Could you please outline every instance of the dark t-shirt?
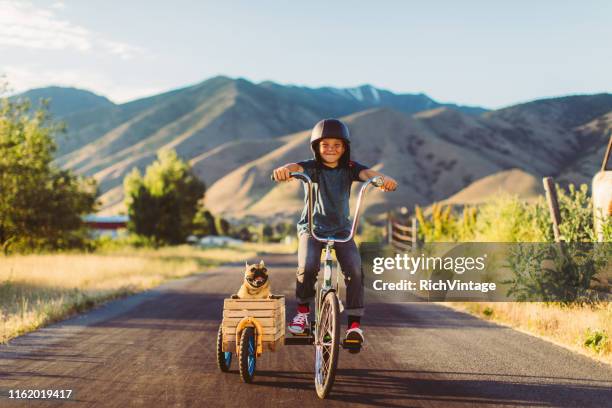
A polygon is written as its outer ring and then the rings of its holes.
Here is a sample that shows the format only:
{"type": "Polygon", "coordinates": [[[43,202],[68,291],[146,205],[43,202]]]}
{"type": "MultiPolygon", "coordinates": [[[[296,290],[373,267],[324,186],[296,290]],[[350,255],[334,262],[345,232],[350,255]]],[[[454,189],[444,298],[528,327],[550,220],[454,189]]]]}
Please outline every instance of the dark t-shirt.
{"type": "MultiPolygon", "coordinates": [[[[352,181],[360,181],[359,173],[368,167],[353,161],[347,166],[342,167],[330,168],[311,159],[297,163],[313,181],[314,188],[313,195],[314,200],[313,211],[313,222],[316,234],[321,237],[346,237],[350,232],[351,227],[349,201],[352,181]]],[[[299,234],[308,232],[308,221],[307,186],[305,184],[305,205],[300,219],[297,226],[299,234]]]]}

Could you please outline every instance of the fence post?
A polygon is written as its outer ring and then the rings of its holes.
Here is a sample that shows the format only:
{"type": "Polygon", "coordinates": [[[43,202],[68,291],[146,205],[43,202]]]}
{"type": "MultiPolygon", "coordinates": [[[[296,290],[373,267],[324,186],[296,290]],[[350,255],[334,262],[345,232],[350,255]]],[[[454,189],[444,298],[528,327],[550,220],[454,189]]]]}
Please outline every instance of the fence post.
{"type": "Polygon", "coordinates": [[[553,226],[553,230],[555,242],[561,242],[559,227],[561,220],[558,202],[557,193],[552,177],[543,177],[543,183],[550,212],[552,220],[553,226]]]}
{"type": "Polygon", "coordinates": [[[612,170],[612,164],[608,165],[608,164],[612,150],[612,135],[610,135],[610,138],[602,164],[601,171],[612,170]]]}
{"type": "Polygon", "coordinates": [[[417,248],[418,246],[418,220],[416,217],[412,217],[412,243],[413,248],[417,248]]]}
{"type": "Polygon", "coordinates": [[[386,228],[387,242],[390,246],[392,243],[392,238],[393,240],[392,233],[392,220],[391,211],[388,211],[387,214],[387,223],[386,228]]]}

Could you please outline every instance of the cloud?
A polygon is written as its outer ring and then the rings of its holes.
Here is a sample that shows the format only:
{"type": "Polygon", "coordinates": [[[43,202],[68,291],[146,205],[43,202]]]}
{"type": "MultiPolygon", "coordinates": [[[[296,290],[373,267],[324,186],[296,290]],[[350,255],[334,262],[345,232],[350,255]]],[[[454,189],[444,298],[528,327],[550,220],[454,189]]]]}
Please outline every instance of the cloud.
{"type": "MultiPolygon", "coordinates": [[[[95,33],[84,27],[73,23],[58,16],[53,10],[35,6],[28,2],[9,0],[0,0],[0,46],[52,50],[75,50],[79,52],[103,51],[118,56],[123,59],[128,59],[145,51],[141,48],[133,46],[125,43],[103,38],[100,34],[95,33]]],[[[60,9],[64,7],[62,2],[57,2],[51,6],[55,9],[60,9]]]]}
{"type": "Polygon", "coordinates": [[[137,55],[145,53],[143,49],[138,47],[132,46],[128,44],[122,42],[118,42],[109,40],[102,40],[104,39],[98,41],[103,48],[107,50],[109,53],[117,55],[123,59],[127,60],[137,55]]]}
{"type": "Polygon", "coordinates": [[[59,9],[57,10],[65,9],[66,7],[65,3],[62,1],[57,1],[52,4],[51,5],[50,7],[54,9],[59,9]]]}

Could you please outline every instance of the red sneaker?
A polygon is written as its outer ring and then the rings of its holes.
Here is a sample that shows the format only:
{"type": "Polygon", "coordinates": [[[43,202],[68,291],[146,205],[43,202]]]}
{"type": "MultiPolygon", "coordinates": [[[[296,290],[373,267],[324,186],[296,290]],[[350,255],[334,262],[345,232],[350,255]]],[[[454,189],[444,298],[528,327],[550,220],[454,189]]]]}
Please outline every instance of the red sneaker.
{"type": "Polygon", "coordinates": [[[306,328],[310,326],[308,321],[309,315],[308,313],[300,313],[298,312],[295,316],[292,321],[288,326],[288,331],[293,334],[304,334],[306,328]]]}

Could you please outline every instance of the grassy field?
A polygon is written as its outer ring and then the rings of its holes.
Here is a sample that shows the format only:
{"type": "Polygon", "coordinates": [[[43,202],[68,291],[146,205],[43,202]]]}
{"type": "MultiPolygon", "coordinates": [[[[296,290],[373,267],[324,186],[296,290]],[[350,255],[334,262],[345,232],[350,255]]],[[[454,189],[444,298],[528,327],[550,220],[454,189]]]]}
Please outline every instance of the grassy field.
{"type": "Polygon", "coordinates": [[[468,303],[445,303],[444,305],[470,313],[480,318],[509,326],[547,340],[559,345],[612,365],[612,306],[612,302],[602,302],[593,306],[561,306],[557,304],[535,303],[468,303]]]}
{"type": "Polygon", "coordinates": [[[199,249],[190,246],[168,247],[155,250],[126,248],[87,254],[72,253],[62,254],[0,256],[0,342],[5,342],[12,338],[50,323],[57,321],[111,299],[139,292],[154,287],[167,280],[182,277],[203,271],[213,266],[228,262],[255,261],[258,254],[263,252],[290,253],[294,248],[276,244],[246,244],[239,248],[221,248],[199,249]]]}
{"type": "MultiPolygon", "coordinates": [[[[507,303],[444,303],[444,305],[468,312],[480,318],[493,321],[539,337],[607,363],[612,364],[612,303],[606,301],[590,306],[549,304],[521,302],[507,303]]],[[[417,208],[416,215],[419,220],[422,238],[427,242],[553,242],[553,237],[550,216],[544,196],[528,202],[515,197],[501,194],[491,201],[479,205],[464,207],[461,213],[453,212],[451,206],[433,205],[429,215],[417,208]]],[[[588,185],[576,186],[570,185],[567,190],[557,187],[557,191],[561,217],[560,233],[564,242],[593,242],[596,236],[593,227],[594,218],[592,200],[588,193],[588,185]]],[[[604,223],[603,241],[612,243],[612,218],[608,218],[604,223]]],[[[590,286],[594,282],[586,282],[590,286]]]]}

